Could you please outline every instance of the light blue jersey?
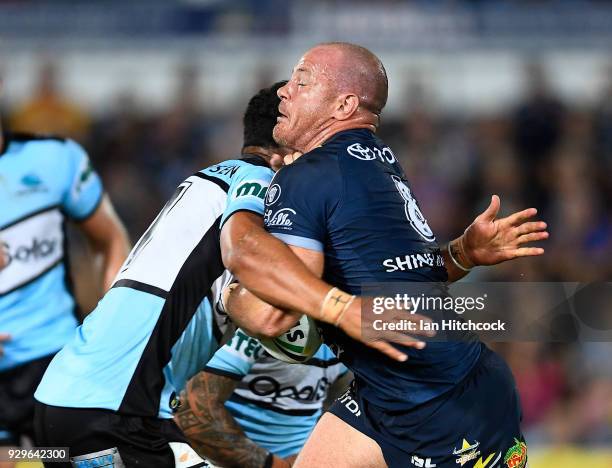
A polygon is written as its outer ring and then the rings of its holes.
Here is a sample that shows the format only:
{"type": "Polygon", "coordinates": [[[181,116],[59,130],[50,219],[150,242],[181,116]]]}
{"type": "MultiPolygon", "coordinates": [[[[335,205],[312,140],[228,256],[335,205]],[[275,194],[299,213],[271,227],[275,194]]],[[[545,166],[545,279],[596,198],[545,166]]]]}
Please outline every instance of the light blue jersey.
{"type": "Polygon", "coordinates": [[[224,162],[197,173],[185,180],[135,246],[122,267],[111,289],[78,329],[75,337],[54,358],[35,394],[36,399],[48,405],[77,408],[99,408],[113,410],[125,415],[170,418],[178,402],[176,393],[190,377],[202,369],[217,348],[221,326],[228,317],[214,312],[214,307],[224,285],[231,280],[231,275],[223,266],[220,247],[220,231],[223,224],[233,213],[245,210],[261,215],[263,211],[263,197],[273,173],[262,158],[246,158],[224,162]]]}
{"type": "Polygon", "coordinates": [[[10,333],[12,339],[4,344],[4,354],[0,359],[0,371],[4,371],[56,352],[70,340],[77,325],[76,307],[70,286],[64,225],[66,218],[81,221],[90,216],[96,209],[102,198],[103,190],[100,178],[93,170],[86,154],[78,144],[69,140],[20,134],[5,134],[4,145],[0,150],[0,242],[8,256],[8,265],[0,271],[0,332],[10,333]]]}
{"type": "Polygon", "coordinates": [[[237,388],[226,403],[226,407],[238,422],[249,439],[277,455],[284,458],[300,451],[322,412],[322,407],[330,386],[347,371],[326,345],[322,345],[313,358],[303,364],[290,364],[279,361],[266,353],[258,340],[250,337],[238,329],[230,341],[217,351],[205,368],[208,372],[240,380],[237,388]]]}

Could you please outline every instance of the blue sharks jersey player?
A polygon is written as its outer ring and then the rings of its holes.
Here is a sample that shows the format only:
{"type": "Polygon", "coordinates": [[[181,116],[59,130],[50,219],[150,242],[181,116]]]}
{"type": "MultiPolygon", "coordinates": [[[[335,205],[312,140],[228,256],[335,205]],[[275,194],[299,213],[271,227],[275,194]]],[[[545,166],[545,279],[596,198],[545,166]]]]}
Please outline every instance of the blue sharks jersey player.
{"type": "Polygon", "coordinates": [[[104,282],[107,287],[128,253],[127,234],[104,193],[100,178],[92,168],[85,151],[73,141],[57,137],[4,133],[0,132],[0,260],[0,400],[0,445],[18,445],[21,436],[33,436],[34,391],[52,357],[74,334],[78,321],[77,306],[72,292],[65,227],[67,221],[73,221],[104,259],[104,282]]]}
{"type": "Polygon", "coordinates": [[[217,465],[229,468],[233,466],[247,467],[262,466],[261,458],[273,458],[272,466],[283,466],[282,459],[295,458],[321,415],[323,403],[327,397],[329,388],[347,371],[327,346],[321,346],[313,358],[300,365],[281,362],[266,353],[259,342],[238,329],[230,341],[217,351],[204,370],[190,381],[182,405],[177,414],[177,422],[189,437],[198,452],[217,465]]]}
{"type": "Polygon", "coordinates": [[[176,391],[210,359],[219,345],[224,317],[215,314],[213,307],[219,292],[232,277],[221,261],[219,235],[224,222],[237,212],[246,211],[262,214],[262,197],[273,174],[265,159],[254,157],[223,162],[192,175],[182,183],[127,258],[111,288],[78,330],[76,337],[59,352],[49,366],[34,396],[42,404],[37,410],[37,443],[51,446],[70,446],[75,463],[85,463],[90,459],[112,455],[126,465],[173,466],[174,460],[184,453],[197,466],[198,458],[184,445],[184,438],[171,419],[178,402],[176,391]],[[151,439],[156,448],[138,450],[139,440],[151,439]],[[148,424],[153,428],[144,435],[129,428],[148,424]],[[109,432],[107,437],[98,437],[100,429],[109,432]],[[121,439],[128,439],[132,444],[122,444],[121,439]]]}

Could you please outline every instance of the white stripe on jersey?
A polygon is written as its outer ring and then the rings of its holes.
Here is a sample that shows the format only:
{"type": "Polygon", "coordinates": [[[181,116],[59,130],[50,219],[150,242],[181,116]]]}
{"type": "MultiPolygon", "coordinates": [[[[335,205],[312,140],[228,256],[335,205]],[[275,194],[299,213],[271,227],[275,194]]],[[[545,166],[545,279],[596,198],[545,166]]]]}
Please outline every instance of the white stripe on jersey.
{"type": "Polygon", "coordinates": [[[125,262],[115,280],[133,280],[159,288],[165,291],[169,291],[184,263],[205,234],[223,213],[226,207],[227,193],[215,183],[192,175],[181,184],[155,220],[139,240],[125,262]]]}

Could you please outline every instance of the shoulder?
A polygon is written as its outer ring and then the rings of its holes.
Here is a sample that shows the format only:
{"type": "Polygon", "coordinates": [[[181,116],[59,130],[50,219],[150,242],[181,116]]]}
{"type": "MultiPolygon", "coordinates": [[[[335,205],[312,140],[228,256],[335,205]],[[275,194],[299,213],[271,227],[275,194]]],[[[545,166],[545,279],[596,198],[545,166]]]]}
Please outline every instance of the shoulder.
{"type": "Polygon", "coordinates": [[[33,155],[42,155],[49,157],[56,155],[65,156],[75,153],[84,153],[83,149],[79,144],[72,140],[58,136],[23,133],[8,133],[6,136],[8,143],[11,147],[22,152],[27,152],[33,155]]]}
{"type": "Polygon", "coordinates": [[[339,175],[339,171],[338,156],[336,152],[330,150],[329,148],[319,147],[303,155],[293,163],[280,169],[275,176],[275,181],[298,181],[302,183],[308,183],[316,179],[320,183],[330,180],[336,175],[339,175]]]}
{"type": "Polygon", "coordinates": [[[262,181],[269,182],[275,174],[263,158],[255,157],[246,157],[244,158],[227,160],[214,165],[202,170],[197,173],[207,177],[212,177],[222,181],[227,190],[232,183],[248,179],[258,179],[262,181]]]}
{"type": "Polygon", "coordinates": [[[63,144],[61,143],[66,143],[68,139],[60,136],[52,135],[30,133],[16,132],[7,133],[6,137],[10,142],[21,143],[23,144],[28,143],[37,142],[41,143],[42,142],[53,142],[63,144]]]}
{"type": "Polygon", "coordinates": [[[11,153],[22,164],[35,167],[47,174],[49,178],[58,181],[72,180],[76,174],[88,174],[93,172],[87,153],[78,143],[70,139],[55,136],[20,133],[11,133],[6,135],[8,143],[7,153],[11,153]]]}

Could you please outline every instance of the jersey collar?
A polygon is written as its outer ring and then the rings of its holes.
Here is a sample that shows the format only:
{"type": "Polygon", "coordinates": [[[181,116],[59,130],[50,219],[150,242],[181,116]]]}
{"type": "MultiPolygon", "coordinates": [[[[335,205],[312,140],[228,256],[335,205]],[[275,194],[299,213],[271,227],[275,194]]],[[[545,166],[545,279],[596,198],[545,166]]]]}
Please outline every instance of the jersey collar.
{"type": "Polygon", "coordinates": [[[326,145],[334,141],[343,137],[351,136],[360,137],[371,137],[375,134],[373,132],[365,128],[357,128],[353,129],[349,129],[341,131],[333,135],[327,140],[323,144],[322,146],[326,145]]]}

